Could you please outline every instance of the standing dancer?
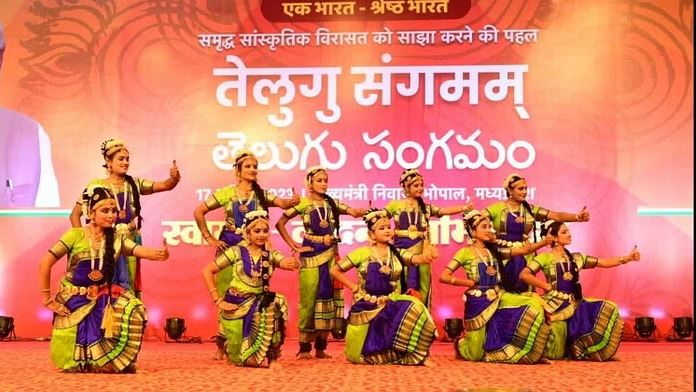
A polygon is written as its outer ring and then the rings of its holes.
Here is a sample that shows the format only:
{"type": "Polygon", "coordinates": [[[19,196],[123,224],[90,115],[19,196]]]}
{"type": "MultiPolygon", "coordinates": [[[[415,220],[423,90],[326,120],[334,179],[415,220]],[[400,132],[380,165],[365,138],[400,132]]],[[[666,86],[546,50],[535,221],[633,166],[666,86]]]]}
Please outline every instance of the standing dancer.
{"type": "MultiPolygon", "coordinates": [[[[405,199],[391,201],[385,208],[393,219],[395,226],[395,237],[394,244],[397,249],[403,249],[415,254],[432,254],[431,258],[437,258],[437,251],[429,242],[429,228],[428,223],[431,216],[441,216],[467,212],[474,208],[470,202],[462,206],[437,207],[431,204],[426,204],[423,199],[424,187],[424,181],[422,175],[415,169],[408,169],[403,171],[400,178],[400,184],[406,197],[405,199]]],[[[408,266],[402,277],[402,292],[417,297],[430,309],[431,295],[431,267],[429,263],[415,266],[408,266]]]]}
{"type": "Polygon", "coordinates": [[[275,367],[285,335],[285,324],[288,318],[288,309],[286,300],[282,295],[269,290],[269,281],[275,268],[290,270],[296,270],[300,264],[292,257],[284,258],[278,251],[268,249],[269,224],[267,211],[257,210],[247,213],[241,229],[246,241],[244,245],[229,247],[212,262],[204,267],[202,271],[204,281],[213,300],[219,311],[219,321],[226,339],[225,348],[230,362],[243,366],[260,367],[266,360],[269,367],[275,367]],[[215,279],[217,274],[229,266],[233,275],[223,296],[218,295],[215,279]]]}
{"type": "Polygon", "coordinates": [[[633,261],[640,261],[640,254],[635,246],[627,256],[608,258],[598,258],[578,253],[570,253],[565,247],[571,243],[571,235],[565,223],[549,220],[542,225],[542,235],[548,235],[553,239],[551,251],[537,255],[522,272],[520,277],[522,281],[543,289],[547,293],[543,296],[545,309],[550,313],[551,333],[546,347],[545,356],[550,359],[568,358],[595,361],[605,361],[611,359],[618,349],[624,323],[619,314],[617,305],[609,301],[584,297],[579,281],[580,270],[598,267],[611,268],[633,261]],[[533,275],[542,270],[548,283],[541,281],[533,275]]]}
{"type": "Polygon", "coordinates": [[[84,190],[82,202],[86,207],[89,224],[83,227],[69,229],[61,238],[41,259],[39,265],[39,281],[44,305],[54,313],[51,341],[51,358],[59,369],[69,372],[134,372],[136,359],[141,346],[146,319],[145,310],[141,301],[125,288],[114,282],[117,258],[122,254],[153,260],[166,260],[169,255],[166,245],[159,249],[145,247],[135,243],[126,235],[115,233],[113,227],[118,213],[117,202],[108,188],[93,186],[84,190]],[[51,296],[51,269],[64,255],[68,255],[67,272],[55,294],[51,296]]]}
{"type": "Polygon", "coordinates": [[[326,351],[328,335],[334,325],[334,318],[344,318],[343,288],[340,284],[336,286],[330,276],[329,271],[338,258],[338,248],[340,225],[339,214],[346,214],[359,218],[365,211],[361,209],[354,209],[341,202],[337,202],[327,194],[328,186],[328,174],[325,168],[317,166],[308,169],[305,179],[305,184],[310,196],[302,198],[298,205],[284,212],[276,225],[278,232],[294,253],[300,253],[300,297],[299,314],[300,348],[298,355],[300,359],[311,359],[312,341],[316,351],[315,358],[332,358],[326,351]],[[305,233],[302,245],[297,245],[286,229],[287,222],[299,214],[302,218],[305,233]]]}
{"type": "Polygon", "coordinates": [[[465,336],[455,342],[456,357],[464,360],[515,363],[536,363],[541,359],[549,332],[548,326],[544,320],[544,311],[541,299],[538,295],[527,296],[506,292],[500,288],[501,268],[510,257],[531,253],[550,243],[550,238],[545,238],[544,242],[530,243],[512,248],[499,248],[495,246],[495,237],[489,217],[473,209],[464,218],[467,233],[471,239],[470,245],[458,251],[440,276],[440,283],[468,287],[465,296],[465,336]],[[466,278],[462,279],[456,278],[453,273],[461,267],[466,272],[466,278]]]}
{"type": "MultiPolygon", "coordinates": [[[[216,255],[221,254],[227,247],[237,245],[243,240],[243,232],[241,228],[246,214],[251,211],[262,210],[267,211],[268,207],[273,206],[285,209],[290,208],[298,204],[300,200],[299,196],[293,194],[292,198],[288,199],[279,198],[261,188],[257,182],[258,170],[258,160],[250,150],[240,150],[235,156],[235,175],[238,183],[232,185],[228,185],[217,190],[194,210],[194,218],[199,229],[207,243],[216,248],[216,255]],[[225,224],[217,239],[212,236],[208,228],[205,215],[209,212],[219,208],[224,208],[225,224]]],[[[216,275],[217,292],[219,296],[224,296],[233,276],[232,268],[225,268],[216,275]]],[[[216,339],[218,349],[214,359],[222,359],[224,355],[224,336],[220,329],[216,339]]]]}
{"type": "MultiPolygon", "coordinates": [[[[103,142],[101,146],[101,152],[105,162],[103,166],[107,171],[108,177],[101,179],[94,179],[88,183],[88,187],[97,185],[110,189],[115,198],[118,210],[115,223],[117,232],[127,237],[138,244],[142,244],[142,239],[140,234],[141,222],[141,211],[140,196],[174,189],[180,180],[180,173],[174,160],[170,169],[170,177],[162,181],[154,181],[132,177],[126,173],[130,167],[129,152],[122,141],[118,139],[110,139],[103,142]]],[[[114,279],[114,283],[133,292],[140,299],[142,288],[142,278],[140,270],[140,263],[137,257],[123,254],[118,259],[114,279]]],[[[81,227],[80,217],[83,215],[88,216],[87,206],[79,198],[70,215],[70,221],[73,227],[81,227]]]]}
{"type": "Polygon", "coordinates": [[[415,255],[407,250],[398,251],[390,242],[394,236],[387,210],[370,209],[364,216],[371,245],[356,249],[331,268],[331,275],[354,293],[354,303],[350,312],[346,336],[345,354],[347,359],[354,363],[379,364],[422,365],[431,366],[435,364],[429,359],[429,349],[437,334],[436,326],[428,310],[423,303],[412,296],[400,294],[399,284],[403,265],[432,263],[432,255],[424,254],[415,255]],[[357,269],[359,281],[355,283],[348,279],[344,273],[353,268],[357,269]]]}
{"type": "MultiPolygon", "coordinates": [[[[584,206],[578,214],[551,211],[539,206],[530,205],[526,200],[528,187],[525,179],[518,174],[514,173],[507,176],[503,184],[508,199],[488,206],[484,212],[489,215],[496,233],[498,245],[506,247],[518,247],[528,243],[530,232],[534,231],[536,221],[544,221],[548,219],[565,222],[575,221],[580,222],[587,222],[590,218],[590,214],[584,206]]],[[[515,256],[506,263],[505,267],[501,272],[501,287],[508,292],[522,293],[531,291],[530,286],[519,279],[520,272],[527,266],[527,258],[531,262],[532,254],[526,258],[522,256],[515,256]]]]}

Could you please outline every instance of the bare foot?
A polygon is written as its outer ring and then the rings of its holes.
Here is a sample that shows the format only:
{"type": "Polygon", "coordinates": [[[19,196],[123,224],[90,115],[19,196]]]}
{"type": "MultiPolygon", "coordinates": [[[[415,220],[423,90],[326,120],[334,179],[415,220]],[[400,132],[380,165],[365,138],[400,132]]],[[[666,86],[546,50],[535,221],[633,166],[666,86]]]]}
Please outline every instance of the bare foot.
{"type": "Polygon", "coordinates": [[[332,356],[322,350],[317,350],[315,354],[315,358],[320,359],[328,359],[332,358],[332,356]]]}
{"type": "Polygon", "coordinates": [[[302,352],[297,355],[299,360],[305,360],[312,359],[312,357],[311,353],[307,352],[302,352]]]}
{"type": "Polygon", "coordinates": [[[437,365],[434,361],[429,358],[426,358],[423,363],[423,366],[428,367],[436,367],[437,365]]]}
{"type": "Polygon", "coordinates": [[[222,349],[218,348],[214,355],[213,359],[216,360],[220,360],[224,359],[225,355],[225,353],[222,349]]]}

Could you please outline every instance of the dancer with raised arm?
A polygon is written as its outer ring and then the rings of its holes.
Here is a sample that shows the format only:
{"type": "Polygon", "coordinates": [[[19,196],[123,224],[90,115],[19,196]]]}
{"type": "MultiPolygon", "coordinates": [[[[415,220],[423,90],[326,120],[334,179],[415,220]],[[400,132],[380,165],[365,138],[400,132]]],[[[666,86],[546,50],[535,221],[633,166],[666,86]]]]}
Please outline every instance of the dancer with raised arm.
{"type": "Polygon", "coordinates": [[[541,361],[549,331],[540,297],[536,295],[523,295],[507,292],[500,287],[501,271],[510,258],[531,253],[550,243],[550,239],[546,238],[543,242],[529,243],[516,247],[497,247],[490,219],[485,214],[473,209],[464,217],[465,227],[471,240],[470,245],[458,251],[440,276],[440,283],[466,287],[464,324],[466,332],[464,337],[455,342],[455,350],[457,358],[472,361],[478,361],[531,364],[541,361]],[[457,278],[454,274],[461,267],[466,273],[466,278],[457,278]]]}
{"type": "Polygon", "coordinates": [[[354,363],[380,364],[423,365],[430,366],[434,364],[429,358],[430,347],[437,335],[436,326],[428,310],[421,301],[412,296],[400,294],[400,276],[404,265],[414,265],[429,264],[434,260],[429,255],[423,254],[416,255],[406,250],[399,251],[389,243],[394,236],[388,213],[380,209],[370,209],[364,216],[371,245],[359,248],[353,251],[331,268],[331,275],[354,293],[354,303],[350,311],[345,350],[346,359],[354,363]],[[352,268],[357,268],[359,282],[353,282],[344,274],[352,268]]]}
{"type": "MultiPolygon", "coordinates": [[[[267,211],[270,206],[286,209],[298,204],[300,200],[299,196],[295,195],[288,199],[277,197],[262,188],[258,183],[258,160],[251,151],[242,148],[235,156],[235,169],[236,183],[225,186],[217,190],[195,209],[193,214],[198,228],[206,242],[215,248],[217,255],[221,254],[227,247],[240,244],[243,240],[243,232],[241,228],[245,217],[248,212],[260,210],[267,211]],[[217,239],[211,233],[205,216],[210,212],[221,208],[224,209],[225,224],[217,239]]],[[[229,287],[233,275],[232,268],[225,268],[216,275],[217,292],[222,297],[229,287]]],[[[224,336],[221,329],[216,336],[217,350],[214,359],[222,359],[224,355],[224,336]]]]}
{"type": "MultiPolygon", "coordinates": [[[[397,249],[403,249],[415,254],[433,254],[428,257],[437,258],[438,254],[436,248],[429,243],[429,220],[432,215],[437,217],[466,212],[474,208],[471,202],[460,206],[438,207],[431,204],[426,204],[423,199],[424,187],[424,179],[417,169],[408,169],[403,171],[399,182],[405,195],[404,199],[391,201],[385,208],[395,222],[395,235],[394,244],[397,249]]],[[[407,266],[402,277],[402,292],[414,296],[419,299],[429,308],[431,299],[431,267],[428,263],[416,266],[407,266]]]]}
{"type": "Polygon", "coordinates": [[[549,235],[553,240],[550,251],[537,255],[521,273],[520,278],[524,282],[543,289],[546,293],[543,297],[545,310],[550,313],[551,333],[546,347],[545,356],[550,359],[568,358],[581,360],[604,361],[611,359],[618,349],[624,323],[619,314],[617,305],[610,301],[584,297],[579,279],[580,270],[598,267],[603,268],[612,268],[633,261],[640,261],[640,254],[636,246],[631,250],[628,255],[608,258],[599,258],[579,253],[572,253],[565,247],[571,244],[572,239],[568,226],[562,222],[550,220],[542,224],[542,235],[549,235]],[[542,270],[546,278],[546,283],[533,275],[542,270]]]}
{"type": "Polygon", "coordinates": [[[342,202],[338,202],[328,195],[328,171],[322,167],[316,166],[308,169],[305,179],[305,184],[308,191],[308,197],[303,197],[298,205],[284,212],[276,225],[278,232],[294,253],[300,253],[300,295],[299,314],[300,348],[298,353],[299,359],[311,359],[312,342],[314,343],[315,357],[320,359],[332,357],[326,352],[328,343],[327,336],[334,326],[334,319],[344,319],[343,285],[335,285],[329,273],[330,269],[335,263],[338,257],[338,249],[341,214],[361,217],[365,210],[352,208],[342,202]],[[302,218],[305,233],[302,245],[296,244],[285,227],[291,219],[298,215],[302,218]]]}
{"type": "Polygon", "coordinates": [[[275,367],[285,335],[285,327],[288,317],[287,301],[281,294],[270,291],[270,280],[275,268],[295,270],[299,267],[299,263],[295,258],[282,256],[279,252],[268,248],[269,232],[270,225],[266,211],[259,210],[246,213],[241,229],[245,238],[244,245],[229,247],[212,262],[204,267],[202,271],[204,281],[213,302],[219,311],[219,320],[225,339],[224,347],[230,362],[240,366],[260,367],[267,363],[268,367],[275,367]],[[233,275],[223,296],[217,295],[216,276],[228,266],[233,275]]]}
{"type": "MultiPolygon", "coordinates": [[[[115,198],[118,211],[115,223],[116,230],[119,234],[127,236],[131,240],[142,245],[142,239],[140,234],[141,222],[141,209],[140,196],[171,190],[175,188],[181,178],[175,159],[170,168],[170,176],[166,180],[156,181],[134,177],[128,174],[130,166],[130,154],[123,141],[119,139],[108,139],[101,144],[101,153],[105,162],[103,166],[109,175],[105,178],[91,180],[87,186],[101,186],[110,189],[115,198]]],[[[140,299],[142,289],[142,279],[138,257],[122,255],[117,260],[114,280],[119,286],[130,290],[140,299]]],[[[81,216],[88,216],[88,209],[80,197],[69,216],[72,227],[81,227],[81,216]]]]}
{"type": "Polygon", "coordinates": [[[146,319],[145,310],[141,301],[128,290],[115,282],[116,261],[120,254],[153,260],[166,260],[169,254],[166,244],[161,248],[150,248],[139,245],[123,234],[116,233],[113,228],[118,212],[118,205],[114,196],[108,188],[93,186],[84,190],[82,203],[87,207],[89,222],[86,226],[69,229],[61,238],[41,259],[39,265],[39,282],[44,305],[54,313],[51,341],[51,358],[59,369],[70,372],[134,372],[136,359],[141,346],[146,319]],[[67,272],[52,296],[50,284],[52,268],[64,255],[68,255],[67,272]]]}

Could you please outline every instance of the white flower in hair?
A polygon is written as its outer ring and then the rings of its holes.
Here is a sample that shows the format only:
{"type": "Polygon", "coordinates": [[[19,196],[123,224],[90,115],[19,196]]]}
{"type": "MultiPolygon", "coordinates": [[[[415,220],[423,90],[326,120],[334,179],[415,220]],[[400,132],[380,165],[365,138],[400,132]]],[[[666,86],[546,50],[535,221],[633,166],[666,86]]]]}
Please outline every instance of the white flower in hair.
{"type": "Polygon", "coordinates": [[[264,210],[255,210],[245,214],[245,220],[250,220],[260,218],[268,218],[268,213],[264,210]]]}
{"type": "Polygon", "coordinates": [[[268,220],[268,213],[264,210],[255,210],[249,212],[245,214],[244,221],[243,226],[242,224],[242,229],[245,230],[250,223],[258,219],[261,219],[268,220]]]}
{"type": "Polygon", "coordinates": [[[316,166],[309,167],[307,170],[305,178],[305,184],[309,187],[311,179],[316,174],[321,171],[327,172],[326,168],[320,165],[314,165],[316,166]]]}
{"type": "Polygon", "coordinates": [[[255,157],[255,155],[253,151],[252,151],[247,147],[242,147],[234,151],[235,163],[237,163],[242,159],[248,157],[255,157]]]}
{"type": "Polygon", "coordinates": [[[513,178],[517,177],[521,179],[523,178],[520,174],[516,173],[512,173],[506,177],[503,183],[503,187],[504,189],[508,189],[510,186],[512,182],[513,178]]]}
{"type": "Polygon", "coordinates": [[[403,187],[407,186],[406,181],[411,177],[422,177],[418,170],[415,168],[410,168],[412,169],[407,169],[402,172],[400,179],[400,183],[403,187]]]}
{"type": "Polygon", "coordinates": [[[472,209],[464,215],[464,220],[468,220],[476,216],[477,215],[481,215],[481,213],[480,211],[476,209],[472,209]]]}
{"type": "Polygon", "coordinates": [[[541,224],[541,232],[544,233],[548,234],[550,226],[556,222],[556,221],[552,219],[549,219],[547,220],[541,224]]]}
{"type": "Polygon", "coordinates": [[[124,142],[120,139],[109,139],[107,140],[106,140],[102,143],[101,148],[102,155],[109,155],[109,152],[113,149],[117,147],[123,147],[125,146],[124,142]]]}

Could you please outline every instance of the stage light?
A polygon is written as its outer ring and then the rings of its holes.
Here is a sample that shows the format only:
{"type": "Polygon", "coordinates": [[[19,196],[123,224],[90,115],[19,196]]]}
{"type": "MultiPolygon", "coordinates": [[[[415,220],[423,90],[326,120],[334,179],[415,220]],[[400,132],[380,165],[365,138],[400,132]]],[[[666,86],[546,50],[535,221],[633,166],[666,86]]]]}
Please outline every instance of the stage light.
{"type": "Polygon", "coordinates": [[[5,316],[0,316],[0,339],[5,339],[11,336],[14,336],[14,321],[13,317],[5,316]]]}
{"type": "Polygon", "coordinates": [[[674,318],[673,330],[676,336],[681,339],[685,339],[689,338],[692,334],[693,330],[693,317],[683,316],[685,317],[678,317],[674,318]]]}
{"type": "Polygon", "coordinates": [[[170,339],[177,340],[181,338],[183,334],[186,330],[185,324],[185,320],[182,318],[167,318],[166,323],[165,330],[167,335],[170,339]]]}
{"type": "Polygon", "coordinates": [[[462,334],[463,330],[463,320],[460,318],[445,318],[445,324],[444,328],[446,333],[450,340],[454,340],[462,334]]]}
{"type": "Polygon", "coordinates": [[[653,317],[636,317],[635,322],[634,329],[640,338],[647,339],[652,338],[654,333],[656,329],[655,323],[653,317]]]}
{"type": "Polygon", "coordinates": [[[344,318],[337,318],[335,319],[334,320],[334,326],[331,331],[331,334],[334,339],[339,340],[344,339],[347,331],[347,320],[344,318]]]}

